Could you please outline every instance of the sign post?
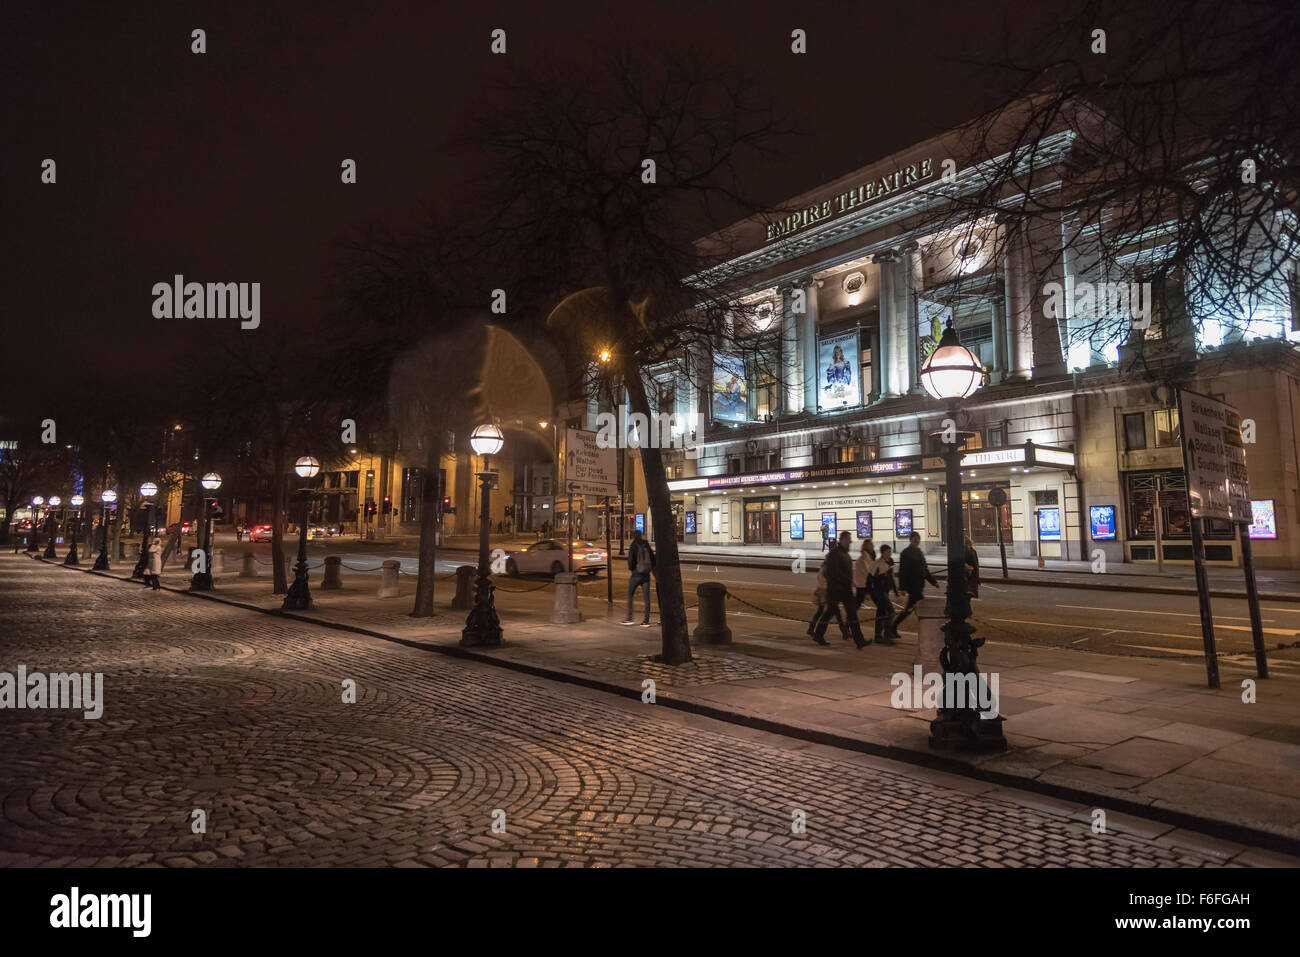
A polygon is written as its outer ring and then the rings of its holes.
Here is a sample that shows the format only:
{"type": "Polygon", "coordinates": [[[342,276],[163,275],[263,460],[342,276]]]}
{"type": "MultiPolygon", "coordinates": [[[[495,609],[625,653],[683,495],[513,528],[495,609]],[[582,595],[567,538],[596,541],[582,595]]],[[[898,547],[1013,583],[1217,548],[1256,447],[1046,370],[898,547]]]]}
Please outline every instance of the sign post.
{"type": "MultiPolygon", "coordinates": [[[[1179,410],[1189,509],[1192,517],[1191,527],[1194,562],[1209,688],[1220,688],[1220,682],[1206,570],[1202,526],[1205,518],[1226,519],[1233,522],[1250,521],[1249,489],[1240,434],[1240,421],[1235,411],[1223,402],[1181,388],[1178,394],[1179,410]]],[[[1262,654],[1262,632],[1256,640],[1257,660],[1262,654]]],[[[1252,621],[1259,614],[1252,609],[1252,621]]],[[[1258,609],[1256,594],[1253,609],[1258,609]]]]}
{"type": "Polygon", "coordinates": [[[1045,567],[1045,559],[1042,550],[1042,546],[1041,509],[1035,509],[1034,514],[1035,518],[1037,565],[1040,569],[1045,567]]]}
{"type": "Polygon", "coordinates": [[[1001,520],[1002,510],[1007,501],[1007,494],[1000,486],[996,486],[988,493],[988,502],[995,507],[995,522],[997,529],[997,537],[1001,560],[1002,576],[1006,580],[1009,576],[1001,520]]]}
{"type": "Polygon", "coordinates": [[[1250,536],[1250,527],[1253,522],[1253,511],[1239,417],[1234,409],[1225,406],[1224,441],[1230,504],[1233,520],[1239,531],[1243,568],[1258,678],[1268,678],[1268,668],[1250,536]]]}
{"type": "Polygon", "coordinates": [[[607,603],[612,606],[613,600],[612,575],[613,565],[611,547],[611,497],[607,495],[605,499],[606,516],[605,529],[607,565],[607,603]]]}
{"type": "Polygon", "coordinates": [[[588,496],[611,496],[617,493],[617,448],[601,448],[597,441],[597,432],[567,428],[564,446],[564,467],[565,485],[568,495],[568,567],[572,573],[573,511],[573,496],[575,492],[588,496]]]}

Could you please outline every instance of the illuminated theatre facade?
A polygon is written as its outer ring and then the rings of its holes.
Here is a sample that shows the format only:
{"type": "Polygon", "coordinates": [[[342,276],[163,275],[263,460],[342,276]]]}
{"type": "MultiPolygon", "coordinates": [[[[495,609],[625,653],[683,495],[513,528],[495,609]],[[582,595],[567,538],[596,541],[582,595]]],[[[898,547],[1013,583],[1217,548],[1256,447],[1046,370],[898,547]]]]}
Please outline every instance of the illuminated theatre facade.
{"type": "MultiPolygon", "coordinates": [[[[915,530],[927,552],[940,552],[945,540],[942,448],[936,436],[948,414],[918,386],[921,366],[947,320],[987,370],[983,387],[962,403],[957,425],[968,430],[961,491],[965,527],[987,563],[996,554],[999,524],[1010,555],[1081,560],[1103,552],[1108,561],[1154,561],[1158,533],[1166,561],[1190,561],[1191,545],[1176,408],[1150,377],[1131,370],[1134,351],[1140,349],[1148,366],[1191,360],[1195,391],[1222,397],[1257,425],[1256,443],[1246,446],[1257,518],[1251,532],[1256,562],[1263,567],[1300,567],[1300,456],[1296,448],[1300,369],[1293,293],[1240,325],[1162,313],[1146,331],[1108,344],[1081,340],[1070,313],[1054,318],[1033,275],[1077,283],[1097,279],[1075,268],[1079,251],[1043,238],[1068,234],[1059,223],[1007,226],[992,217],[936,232],[939,187],[955,134],[945,134],[798,197],[779,210],[728,229],[728,262],[693,279],[703,285],[725,274],[736,313],[734,342],[690,358],[691,381],[665,373],[658,381],[659,412],[698,417],[698,457],[669,454],[669,484],[679,539],[687,544],[820,550],[822,525],[900,547],[915,530]]],[[[1075,137],[1066,129],[1040,138],[1035,150],[1036,180],[1047,187],[1075,137]]],[[[1236,532],[1227,522],[1206,522],[1207,559],[1225,565],[1240,561],[1236,532]]]]}

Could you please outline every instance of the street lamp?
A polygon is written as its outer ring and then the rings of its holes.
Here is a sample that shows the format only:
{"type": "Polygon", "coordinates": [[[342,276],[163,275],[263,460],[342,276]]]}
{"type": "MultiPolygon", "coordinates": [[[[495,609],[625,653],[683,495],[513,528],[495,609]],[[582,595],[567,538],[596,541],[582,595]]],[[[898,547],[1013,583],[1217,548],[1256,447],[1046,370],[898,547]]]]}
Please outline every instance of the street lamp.
{"type": "Polygon", "coordinates": [[[54,510],[60,506],[62,501],[59,496],[51,496],[48,500],[48,504],[46,524],[47,528],[47,544],[43,554],[44,559],[56,559],[55,541],[57,526],[57,521],[54,510]]]}
{"type": "Polygon", "coordinates": [[[31,501],[32,507],[31,529],[25,551],[28,553],[35,555],[38,551],[36,540],[40,514],[40,507],[45,501],[44,496],[34,496],[31,501]]]}
{"type": "Polygon", "coordinates": [[[199,483],[204,492],[201,498],[201,518],[203,533],[204,560],[202,570],[192,576],[189,591],[209,591],[214,587],[211,571],[212,554],[211,541],[210,497],[207,493],[215,492],[222,486],[222,478],[219,473],[210,472],[203,475],[199,483]]]}
{"type": "Polygon", "coordinates": [[[139,557],[131,576],[133,578],[144,578],[148,560],[147,550],[151,533],[153,504],[151,499],[158,493],[158,488],[154,482],[145,482],[139,488],[139,493],[145,501],[145,515],[144,528],[139,557]]]}
{"type": "MultiPolygon", "coordinates": [[[[307,553],[307,532],[309,505],[314,491],[309,485],[305,484],[298,492],[302,502],[302,513],[297,561],[295,568],[295,577],[282,604],[282,610],[310,610],[314,607],[309,588],[307,553]]],[[[301,456],[295,463],[294,471],[305,483],[314,478],[320,471],[320,463],[311,455],[301,456]]]]}
{"type": "MultiPolygon", "coordinates": [[[[938,433],[945,445],[947,506],[946,525],[948,571],[945,640],[939,659],[944,675],[945,704],[956,705],[957,701],[947,699],[948,689],[957,687],[945,678],[954,674],[966,691],[963,707],[940,707],[931,725],[930,746],[938,750],[983,751],[1006,750],[1007,744],[1002,729],[1002,717],[986,718],[974,705],[979,679],[976,657],[984,638],[973,638],[974,629],[967,621],[971,613],[965,569],[965,552],[961,494],[961,465],[963,440],[972,433],[951,429],[938,433]]],[[[927,394],[946,403],[955,425],[959,402],[973,394],[982,382],[983,368],[977,357],[961,345],[950,319],[936,349],[925,361],[918,376],[927,394]]]]}
{"type": "Polygon", "coordinates": [[[108,543],[108,523],[107,519],[109,507],[116,501],[117,495],[116,491],[112,489],[106,489],[101,492],[101,516],[100,527],[101,541],[100,552],[92,566],[93,570],[109,570],[108,543]]]}
{"type": "Polygon", "coordinates": [[[475,453],[483,457],[483,471],[479,472],[481,506],[480,510],[479,551],[475,600],[462,633],[461,646],[496,647],[502,644],[502,630],[494,605],[494,587],[489,578],[489,546],[490,492],[495,474],[490,469],[490,456],[499,453],[504,444],[503,434],[495,424],[489,423],[475,427],[470,437],[470,446],[475,453]]]}
{"type": "Polygon", "coordinates": [[[79,559],[77,545],[79,535],[81,530],[82,507],[85,498],[79,494],[75,494],[70,498],[70,503],[76,510],[75,527],[73,532],[70,536],[70,547],[65,559],[64,565],[79,566],[79,559]]]}

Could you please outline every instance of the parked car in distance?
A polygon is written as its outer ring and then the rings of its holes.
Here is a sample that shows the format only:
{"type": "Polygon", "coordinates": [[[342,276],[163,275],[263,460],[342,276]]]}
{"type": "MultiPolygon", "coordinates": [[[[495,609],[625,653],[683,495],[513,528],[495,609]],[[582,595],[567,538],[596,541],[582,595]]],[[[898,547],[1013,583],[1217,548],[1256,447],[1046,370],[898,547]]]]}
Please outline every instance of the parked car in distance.
{"type": "MultiPolygon", "coordinates": [[[[554,575],[568,570],[567,546],[565,542],[553,539],[544,539],[525,548],[507,553],[506,570],[511,577],[523,574],[547,574],[554,575]]],[[[595,543],[588,541],[575,541],[573,545],[572,566],[575,573],[580,572],[593,577],[606,566],[608,557],[604,549],[595,543]]]]}
{"type": "Polygon", "coordinates": [[[248,538],[250,542],[270,542],[272,539],[272,526],[268,524],[253,526],[248,533],[248,538]]]}

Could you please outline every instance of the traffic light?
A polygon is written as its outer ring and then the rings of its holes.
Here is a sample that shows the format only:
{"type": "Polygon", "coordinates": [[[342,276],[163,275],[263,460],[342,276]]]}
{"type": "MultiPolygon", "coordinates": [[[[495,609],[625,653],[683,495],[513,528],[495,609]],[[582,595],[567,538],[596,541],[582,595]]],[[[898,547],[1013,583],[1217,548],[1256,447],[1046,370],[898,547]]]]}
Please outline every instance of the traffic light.
{"type": "Polygon", "coordinates": [[[442,505],[443,511],[449,510],[451,506],[451,496],[444,496],[442,499],[442,505]]]}
{"type": "Polygon", "coordinates": [[[385,496],[383,503],[383,514],[388,515],[392,513],[392,506],[391,497],[385,496]]]}

